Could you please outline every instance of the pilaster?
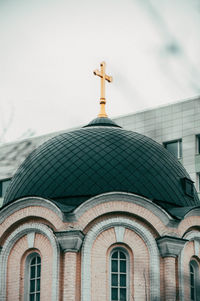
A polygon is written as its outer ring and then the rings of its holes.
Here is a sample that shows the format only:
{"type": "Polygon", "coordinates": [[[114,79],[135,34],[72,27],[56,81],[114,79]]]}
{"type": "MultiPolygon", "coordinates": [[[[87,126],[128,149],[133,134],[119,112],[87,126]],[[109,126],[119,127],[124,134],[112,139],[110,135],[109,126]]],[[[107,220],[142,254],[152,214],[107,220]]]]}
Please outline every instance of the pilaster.
{"type": "Polygon", "coordinates": [[[178,274],[176,270],[176,259],[177,257],[180,253],[184,246],[187,241],[188,240],[178,238],[176,237],[165,236],[158,239],[157,238],[157,243],[160,253],[160,254],[164,259],[164,272],[163,279],[164,283],[165,299],[167,301],[173,301],[177,300],[177,288],[176,286],[178,274]]]}
{"type": "Polygon", "coordinates": [[[84,235],[81,231],[77,230],[74,230],[70,231],[65,231],[57,232],[55,233],[61,249],[63,252],[63,300],[65,300],[72,301],[77,300],[78,293],[80,289],[80,278],[78,282],[77,279],[78,268],[79,270],[78,261],[78,253],[81,247],[84,236],[84,235]]]}

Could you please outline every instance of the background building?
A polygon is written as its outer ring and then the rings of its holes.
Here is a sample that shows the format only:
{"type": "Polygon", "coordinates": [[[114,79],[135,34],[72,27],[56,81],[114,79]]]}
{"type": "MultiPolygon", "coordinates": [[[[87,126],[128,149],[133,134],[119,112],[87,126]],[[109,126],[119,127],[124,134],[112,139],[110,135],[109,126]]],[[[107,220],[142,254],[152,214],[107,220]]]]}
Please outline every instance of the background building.
{"type": "Polygon", "coordinates": [[[165,147],[176,156],[186,169],[195,183],[198,193],[200,190],[199,182],[200,164],[200,97],[174,103],[164,106],[142,111],[137,113],[124,116],[114,119],[119,124],[128,129],[141,133],[150,137],[165,147]]]}

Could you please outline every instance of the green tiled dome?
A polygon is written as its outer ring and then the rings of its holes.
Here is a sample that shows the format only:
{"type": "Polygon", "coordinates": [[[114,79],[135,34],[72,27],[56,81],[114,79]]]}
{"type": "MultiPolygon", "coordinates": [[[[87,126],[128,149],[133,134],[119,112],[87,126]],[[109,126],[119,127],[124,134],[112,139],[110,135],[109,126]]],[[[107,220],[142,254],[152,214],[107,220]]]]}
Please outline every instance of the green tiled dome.
{"type": "Polygon", "coordinates": [[[59,204],[72,209],[91,197],[103,193],[116,191],[133,193],[139,195],[144,196],[156,202],[161,203],[164,208],[171,206],[190,206],[199,205],[199,201],[195,190],[194,197],[186,196],[181,181],[182,178],[189,178],[189,176],[178,160],[159,144],[144,135],[122,129],[108,118],[97,118],[87,126],[81,129],[59,135],[49,140],[32,152],[23,163],[14,176],[9,190],[8,190],[4,200],[4,205],[23,197],[30,196],[37,196],[50,199],[59,204]]]}

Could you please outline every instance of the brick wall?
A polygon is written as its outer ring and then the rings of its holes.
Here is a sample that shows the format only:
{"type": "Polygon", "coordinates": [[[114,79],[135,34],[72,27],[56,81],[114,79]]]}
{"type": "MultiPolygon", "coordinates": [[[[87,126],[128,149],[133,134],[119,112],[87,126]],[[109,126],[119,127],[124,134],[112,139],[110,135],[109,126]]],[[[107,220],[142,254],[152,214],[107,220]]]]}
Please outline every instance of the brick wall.
{"type": "Polygon", "coordinates": [[[23,297],[24,285],[25,277],[28,276],[24,274],[25,268],[25,263],[27,255],[31,252],[38,252],[41,257],[42,266],[41,273],[41,300],[46,301],[51,300],[51,296],[52,290],[51,292],[52,280],[52,248],[50,243],[48,239],[44,236],[40,234],[36,234],[35,237],[34,247],[32,250],[28,250],[27,235],[24,236],[16,242],[12,249],[8,258],[7,279],[7,301],[24,300],[23,297]]]}

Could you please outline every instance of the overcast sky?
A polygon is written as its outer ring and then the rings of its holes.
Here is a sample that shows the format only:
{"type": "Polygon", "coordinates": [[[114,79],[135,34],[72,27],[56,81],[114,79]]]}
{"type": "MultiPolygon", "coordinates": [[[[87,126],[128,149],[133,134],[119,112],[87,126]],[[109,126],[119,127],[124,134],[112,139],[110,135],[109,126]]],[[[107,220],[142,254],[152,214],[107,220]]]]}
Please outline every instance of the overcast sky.
{"type": "Polygon", "coordinates": [[[156,106],[200,95],[200,0],[194,0],[55,0],[0,0],[0,137],[3,133],[3,129],[10,123],[9,128],[4,138],[4,142],[14,140],[32,131],[37,135],[78,126],[87,123],[98,115],[99,110],[100,80],[93,75],[93,70],[98,68],[101,61],[107,61],[107,74],[113,75],[113,83],[106,84],[107,112],[111,118],[156,106]]]}

